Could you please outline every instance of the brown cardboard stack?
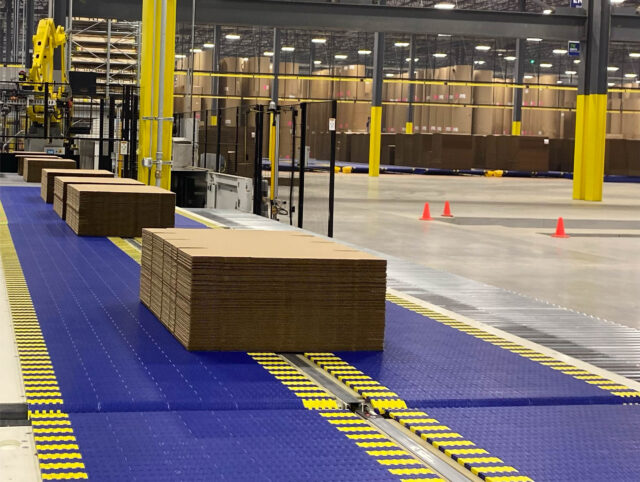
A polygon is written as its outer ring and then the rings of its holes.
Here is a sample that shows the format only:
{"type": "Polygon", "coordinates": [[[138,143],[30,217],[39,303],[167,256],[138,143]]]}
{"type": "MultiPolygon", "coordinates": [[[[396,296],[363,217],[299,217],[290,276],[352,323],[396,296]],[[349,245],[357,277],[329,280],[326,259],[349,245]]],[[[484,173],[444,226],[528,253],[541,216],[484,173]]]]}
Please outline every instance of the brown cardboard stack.
{"type": "Polygon", "coordinates": [[[110,236],[133,237],[140,236],[144,227],[170,227],[174,226],[175,206],[175,193],[154,186],[120,185],[78,184],[70,184],[67,188],[66,221],[76,234],[92,236],[110,236]]]}
{"type": "Polygon", "coordinates": [[[53,209],[63,220],[66,219],[66,207],[68,190],[68,186],[72,184],[98,184],[121,185],[144,185],[136,180],[126,178],[92,177],[60,176],[56,176],[54,184],[54,192],[53,209]]]}
{"type": "Polygon", "coordinates": [[[54,196],[54,181],[57,176],[69,176],[69,175],[77,177],[114,177],[112,172],[105,170],[73,169],[51,169],[47,168],[42,170],[41,191],[41,196],[46,203],[52,203],[54,196]]]}
{"type": "Polygon", "coordinates": [[[386,261],[336,243],[298,232],[240,230],[144,229],[143,236],[140,299],[188,350],[257,351],[284,351],[293,352],[347,350],[381,350],[383,346],[386,279],[386,261]]]}
{"type": "Polygon", "coordinates": [[[18,161],[17,172],[20,176],[24,174],[24,160],[27,158],[31,158],[54,159],[60,159],[60,157],[41,153],[30,153],[25,152],[16,154],[16,157],[18,161]]]}
{"type": "Polygon", "coordinates": [[[41,178],[42,170],[49,168],[73,169],[77,167],[75,161],[66,159],[27,158],[26,158],[24,160],[23,177],[26,182],[41,182],[41,178]]]}

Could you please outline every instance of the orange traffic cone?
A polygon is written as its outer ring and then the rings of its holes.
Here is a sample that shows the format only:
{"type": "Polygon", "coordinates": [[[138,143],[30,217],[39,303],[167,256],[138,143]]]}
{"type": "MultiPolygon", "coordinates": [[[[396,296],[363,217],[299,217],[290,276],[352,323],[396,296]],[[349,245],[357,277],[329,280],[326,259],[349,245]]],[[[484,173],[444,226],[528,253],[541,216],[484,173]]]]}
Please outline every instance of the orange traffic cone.
{"type": "Polygon", "coordinates": [[[552,236],[552,237],[557,238],[567,238],[571,237],[565,232],[564,222],[562,217],[559,217],[557,222],[556,231],[552,236]]]}
{"type": "Polygon", "coordinates": [[[422,217],[418,219],[423,220],[430,220],[434,219],[430,216],[430,210],[429,203],[427,202],[425,202],[422,217]]]}
{"type": "Polygon", "coordinates": [[[444,217],[453,217],[453,215],[451,212],[450,204],[449,201],[445,201],[444,208],[444,210],[441,216],[444,217]]]}

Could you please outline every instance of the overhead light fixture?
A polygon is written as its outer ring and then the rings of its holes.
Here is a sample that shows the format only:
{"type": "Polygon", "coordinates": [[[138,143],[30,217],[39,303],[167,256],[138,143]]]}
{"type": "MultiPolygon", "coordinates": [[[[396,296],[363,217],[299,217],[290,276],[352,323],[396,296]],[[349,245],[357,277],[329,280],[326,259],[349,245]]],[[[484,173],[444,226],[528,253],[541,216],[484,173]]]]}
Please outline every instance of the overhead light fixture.
{"type": "Polygon", "coordinates": [[[572,62],[575,64],[580,64],[581,62],[581,60],[579,59],[577,59],[572,62]]]}
{"type": "Polygon", "coordinates": [[[312,43],[317,44],[325,44],[327,40],[326,38],[312,38],[311,41],[312,43]]]}
{"type": "Polygon", "coordinates": [[[474,64],[479,65],[484,65],[486,62],[483,60],[476,60],[475,59],[474,64]]]}
{"type": "Polygon", "coordinates": [[[408,42],[395,42],[394,45],[396,47],[409,47],[410,43],[408,42]]]}
{"type": "Polygon", "coordinates": [[[608,87],[612,87],[615,86],[615,82],[609,82],[608,85],[608,87]]]}
{"type": "Polygon", "coordinates": [[[477,45],[475,48],[476,50],[485,52],[490,50],[491,48],[491,46],[485,45],[477,45]]]}
{"type": "Polygon", "coordinates": [[[624,77],[627,78],[636,78],[637,76],[637,74],[633,73],[628,73],[624,74],[624,77]]]}
{"type": "Polygon", "coordinates": [[[193,48],[189,50],[192,53],[201,53],[202,51],[202,49],[200,48],[193,48]]]}
{"type": "Polygon", "coordinates": [[[533,79],[533,76],[531,75],[525,75],[524,74],[523,79],[527,79],[528,80],[533,79]]]}
{"type": "Polygon", "coordinates": [[[563,81],[561,80],[557,80],[556,83],[559,84],[563,84],[563,81]]]}
{"type": "Polygon", "coordinates": [[[611,72],[615,72],[619,70],[619,67],[613,66],[608,66],[607,69],[607,71],[611,72]]]}
{"type": "Polygon", "coordinates": [[[536,38],[532,37],[533,38],[527,38],[526,40],[530,42],[540,42],[544,39],[540,38],[536,38]]]}
{"type": "Polygon", "coordinates": [[[549,68],[553,67],[553,64],[549,63],[541,63],[540,66],[542,68],[549,68]]]}
{"type": "Polygon", "coordinates": [[[238,40],[242,37],[238,34],[226,34],[225,37],[228,40],[238,40]]]}
{"type": "Polygon", "coordinates": [[[361,55],[369,55],[373,52],[371,50],[365,49],[360,49],[359,51],[358,49],[358,54],[361,55]]]}
{"type": "Polygon", "coordinates": [[[453,35],[449,34],[444,34],[440,33],[439,32],[438,37],[450,37],[453,35]]]}
{"type": "MultiPolygon", "coordinates": [[[[406,58],[405,60],[406,62],[410,62],[411,60],[410,56],[409,58],[406,58]]],[[[418,58],[414,58],[414,62],[418,62],[419,60],[418,58]]]]}
{"type": "Polygon", "coordinates": [[[265,51],[263,54],[263,56],[268,57],[273,57],[274,53],[270,51],[265,51]]]}
{"type": "Polygon", "coordinates": [[[629,57],[634,58],[640,58],[640,52],[631,52],[630,54],[629,52],[629,57]]]}
{"type": "Polygon", "coordinates": [[[611,2],[611,4],[616,5],[622,4],[625,1],[623,0],[610,0],[611,2]]]}
{"type": "Polygon", "coordinates": [[[446,58],[447,56],[447,54],[445,53],[435,53],[434,52],[433,57],[438,58],[446,58]]]}
{"type": "Polygon", "coordinates": [[[544,9],[542,12],[543,15],[549,15],[553,13],[553,10],[551,9],[544,9]]]}
{"type": "Polygon", "coordinates": [[[182,54],[176,54],[175,57],[175,59],[185,59],[186,57],[186,55],[182,54]]]}
{"type": "Polygon", "coordinates": [[[392,73],[386,73],[385,76],[388,77],[394,77],[394,74],[392,73]]]}
{"type": "Polygon", "coordinates": [[[281,46],[281,51],[286,52],[291,52],[295,51],[295,47],[291,46],[283,46],[282,48],[281,46]]]}
{"type": "Polygon", "coordinates": [[[215,46],[215,44],[211,43],[205,43],[204,42],[203,47],[208,49],[216,47],[215,46]]]}
{"type": "Polygon", "coordinates": [[[336,54],[334,57],[335,59],[340,60],[344,60],[348,58],[349,57],[345,54],[336,54]]]}
{"type": "Polygon", "coordinates": [[[313,61],[314,65],[320,65],[321,63],[321,61],[319,60],[315,60],[313,61]]]}
{"type": "Polygon", "coordinates": [[[455,8],[456,6],[455,4],[451,2],[444,1],[438,3],[434,5],[434,8],[444,10],[451,10],[455,8]]]}
{"type": "Polygon", "coordinates": [[[517,58],[514,56],[506,56],[503,58],[507,61],[515,61],[517,58]]]}
{"type": "Polygon", "coordinates": [[[565,49],[554,49],[553,48],[552,53],[558,55],[562,55],[567,54],[567,50],[565,49]]]}
{"type": "Polygon", "coordinates": [[[575,71],[567,70],[569,71],[565,71],[565,74],[568,75],[575,75],[578,73],[575,71]]]}

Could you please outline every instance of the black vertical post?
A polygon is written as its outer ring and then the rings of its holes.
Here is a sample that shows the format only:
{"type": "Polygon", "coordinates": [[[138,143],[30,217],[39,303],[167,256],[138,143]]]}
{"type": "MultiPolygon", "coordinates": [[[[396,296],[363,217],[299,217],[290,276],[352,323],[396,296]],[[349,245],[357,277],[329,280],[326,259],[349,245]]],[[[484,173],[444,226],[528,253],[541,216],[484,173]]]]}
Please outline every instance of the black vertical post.
{"type": "MultiPolygon", "coordinates": [[[[124,141],[124,139],[128,139],[130,126],[129,124],[130,110],[130,86],[125,85],[123,89],[122,107],[121,112],[122,133],[121,137],[124,141]]],[[[129,177],[129,158],[128,153],[123,156],[123,168],[122,177],[129,177]]]]}
{"type": "MultiPolygon", "coordinates": [[[[329,196],[329,210],[328,233],[328,237],[333,237],[334,211],[335,178],[336,150],[336,129],[334,125],[330,133],[330,173],[329,196]]],[[[331,118],[335,120],[337,115],[337,100],[331,100],[331,118]]]]}
{"type": "Polygon", "coordinates": [[[118,174],[117,169],[117,162],[113,165],[114,140],[115,132],[115,99],[113,96],[109,98],[109,107],[108,130],[108,155],[109,161],[113,167],[112,168],[116,174],[116,178],[118,174]]]}
{"type": "Polygon", "coordinates": [[[104,130],[104,116],[105,102],[101,97],[99,105],[99,117],[100,115],[99,124],[99,150],[98,169],[104,169],[103,156],[103,152],[104,148],[103,144],[104,130]]]}
{"type": "Polygon", "coordinates": [[[234,165],[234,169],[233,173],[237,176],[238,168],[238,155],[239,141],[240,117],[239,115],[240,107],[236,107],[236,118],[235,141],[235,146],[234,165]]]}
{"type": "Polygon", "coordinates": [[[216,172],[220,172],[221,144],[221,110],[219,107],[217,113],[218,118],[217,129],[217,137],[216,144],[217,142],[216,159],[216,172]]]}
{"type": "Polygon", "coordinates": [[[264,109],[262,105],[258,105],[256,113],[255,132],[254,163],[253,190],[253,213],[257,215],[262,215],[262,159],[263,137],[263,123],[264,109]]]}
{"type": "Polygon", "coordinates": [[[135,147],[137,146],[138,116],[138,96],[135,92],[132,97],[132,111],[131,122],[130,141],[129,145],[130,159],[130,164],[131,168],[130,177],[136,180],[137,176],[137,150],[135,147]]]}
{"type": "Polygon", "coordinates": [[[204,168],[208,168],[207,155],[208,157],[208,140],[209,114],[209,110],[205,110],[205,121],[204,126],[205,124],[204,141],[204,168]]]}
{"type": "Polygon", "coordinates": [[[306,156],[306,135],[307,107],[307,103],[301,103],[301,122],[300,145],[299,177],[298,204],[298,228],[303,228],[304,195],[304,184],[306,156]]]}
{"type": "Polygon", "coordinates": [[[44,103],[43,107],[44,121],[44,137],[45,139],[49,137],[49,110],[48,106],[49,94],[48,88],[50,83],[45,82],[44,87],[44,103]]]}
{"type": "Polygon", "coordinates": [[[293,195],[295,175],[295,164],[296,142],[296,127],[298,111],[294,108],[292,111],[292,146],[291,163],[290,182],[289,205],[289,209],[290,225],[293,225],[293,195]]]}

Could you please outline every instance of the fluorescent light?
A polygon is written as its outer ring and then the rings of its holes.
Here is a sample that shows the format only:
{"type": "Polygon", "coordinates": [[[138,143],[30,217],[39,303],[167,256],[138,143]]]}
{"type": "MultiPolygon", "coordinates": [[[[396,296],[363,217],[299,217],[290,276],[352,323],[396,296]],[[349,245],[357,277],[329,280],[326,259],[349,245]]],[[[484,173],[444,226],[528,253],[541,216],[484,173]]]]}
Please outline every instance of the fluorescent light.
{"type": "Polygon", "coordinates": [[[615,86],[615,82],[610,82],[609,81],[608,86],[611,87],[615,86]]]}
{"type": "Polygon", "coordinates": [[[311,41],[312,43],[317,44],[325,44],[327,40],[326,38],[312,38],[311,41]]]}
{"type": "Polygon", "coordinates": [[[531,75],[524,75],[523,78],[529,80],[529,79],[533,79],[533,76],[531,75]]]}
{"type": "Polygon", "coordinates": [[[553,13],[553,10],[551,9],[544,9],[542,12],[543,15],[549,15],[553,13]]]}
{"type": "Polygon", "coordinates": [[[563,55],[567,53],[567,50],[565,49],[554,49],[553,48],[552,53],[558,55],[563,55]]]}
{"type": "MultiPolygon", "coordinates": [[[[409,58],[406,58],[405,60],[406,62],[410,62],[411,60],[410,56],[409,58]]],[[[418,62],[419,60],[418,58],[414,58],[414,62],[418,62]]]]}
{"type": "Polygon", "coordinates": [[[634,58],[640,58],[640,52],[631,52],[630,54],[629,52],[629,57],[634,58]]]}
{"type": "Polygon", "coordinates": [[[474,64],[480,65],[484,65],[485,63],[485,61],[483,60],[476,60],[475,59],[474,64]]]}
{"type": "Polygon", "coordinates": [[[348,56],[344,54],[337,54],[333,57],[336,59],[340,60],[344,60],[348,58],[348,56]]]}
{"type": "Polygon", "coordinates": [[[242,37],[238,34],[226,34],[225,37],[228,40],[238,40],[242,37]]]}
{"type": "Polygon", "coordinates": [[[636,78],[637,76],[637,74],[633,73],[628,73],[624,74],[624,77],[627,78],[636,78]]]}
{"type": "Polygon", "coordinates": [[[319,60],[315,60],[313,61],[314,65],[320,65],[321,63],[321,61],[319,60]]]}
{"type": "Polygon", "coordinates": [[[394,45],[396,47],[409,47],[410,43],[408,42],[395,42],[394,45]]]}
{"type": "Polygon", "coordinates": [[[453,3],[445,1],[444,1],[438,3],[434,5],[434,8],[438,9],[447,10],[451,10],[455,8],[457,6],[453,3]]]}
{"type": "Polygon", "coordinates": [[[580,64],[581,62],[581,60],[577,59],[572,62],[575,64],[580,64]]]}
{"type": "Polygon", "coordinates": [[[619,70],[619,67],[613,66],[608,66],[607,69],[607,71],[611,72],[615,72],[619,70]]]}
{"type": "Polygon", "coordinates": [[[186,55],[182,54],[176,54],[175,57],[177,59],[185,59],[186,57],[186,55]]]}
{"type": "Polygon", "coordinates": [[[506,56],[503,58],[507,61],[515,61],[517,58],[514,56],[506,56]]]}
{"type": "Polygon", "coordinates": [[[540,38],[527,38],[526,40],[530,42],[540,42],[544,39],[540,38]]]}
{"type": "Polygon", "coordinates": [[[569,75],[575,75],[578,73],[575,71],[571,71],[569,70],[564,72],[566,73],[564,74],[569,75]]]}
{"type": "Polygon", "coordinates": [[[283,46],[282,48],[281,46],[281,51],[286,52],[291,52],[295,51],[295,47],[291,46],[283,46]]]}
{"type": "Polygon", "coordinates": [[[388,77],[394,77],[394,74],[392,73],[386,73],[385,76],[388,77]]]}
{"type": "Polygon", "coordinates": [[[358,54],[361,55],[369,55],[373,52],[371,50],[365,49],[360,49],[359,51],[358,49],[358,54]]]}
{"type": "Polygon", "coordinates": [[[433,57],[438,58],[446,58],[447,56],[447,54],[445,53],[435,53],[434,52],[433,57]]]}
{"type": "Polygon", "coordinates": [[[202,49],[200,48],[195,48],[188,50],[192,53],[201,53],[202,51],[202,49]]]}
{"type": "Polygon", "coordinates": [[[611,2],[611,4],[616,5],[622,4],[625,1],[623,0],[610,0],[611,2]]]}
{"type": "Polygon", "coordinates": [[[553,64],[549,63],[541,63],[540,66],[542,68],[549,68],[553,67],[553,64]]]}
{"type": "Polygon", "coordinates": [[[475,48],[476,50],[481,51],[485,51],[485,52],[490,50],[491,48],[490,46],[486,45],[477,45],[475,48]]]}
{"type": "Polygon", "coordinates": [[[450,37],[453,35],[449,34],[444,34],[440,33],[439,32],[438,37],[450,37]]]}
{"type": "Polygon", "coordinates": [[[265,51],[263,54],[263,56],[267,57],[271,57],[275,54],[273,52],[269,51],[265,51]]]}
{"type": "Polygon", "coordinates": [[[561,80],[557,80],[556,83],[559,84],[563,84],[563,81],[561,80]]]}
{"type": "Polygon", "coordinates": [[[215,46],[215,44],[211,43],[205,43],[204,42],[203,47],[208,49],[216,47],[215,46]]]}

